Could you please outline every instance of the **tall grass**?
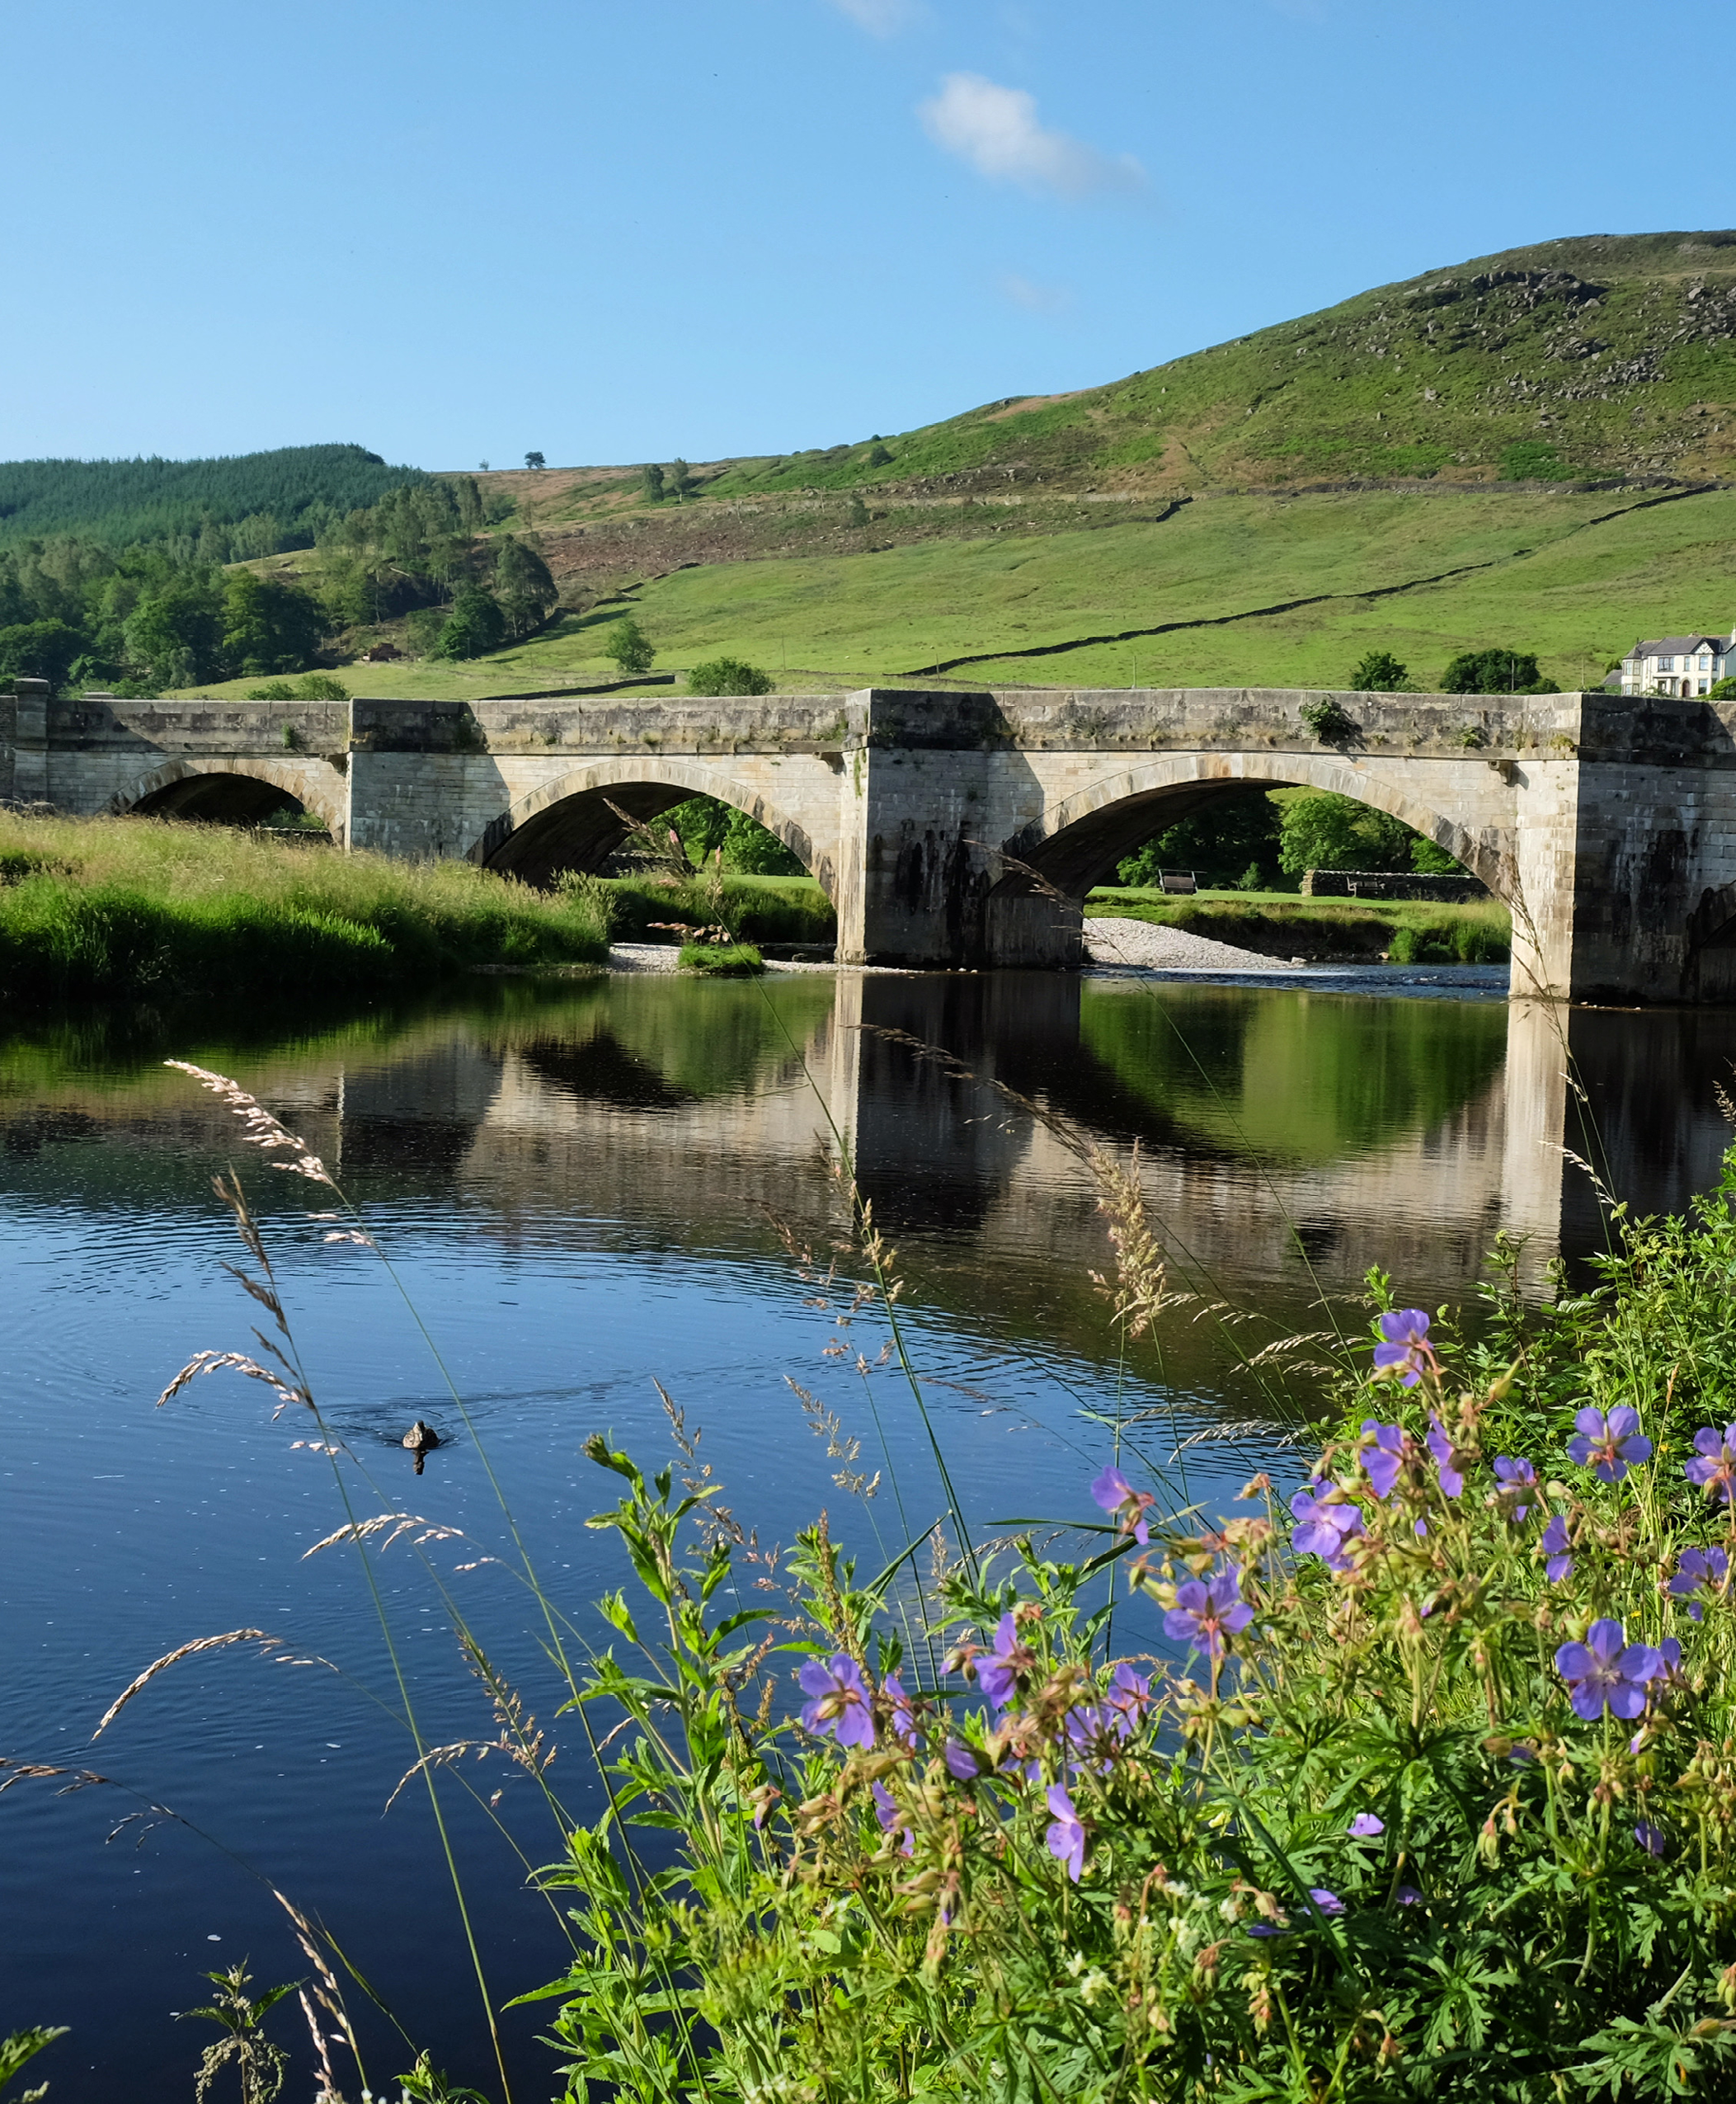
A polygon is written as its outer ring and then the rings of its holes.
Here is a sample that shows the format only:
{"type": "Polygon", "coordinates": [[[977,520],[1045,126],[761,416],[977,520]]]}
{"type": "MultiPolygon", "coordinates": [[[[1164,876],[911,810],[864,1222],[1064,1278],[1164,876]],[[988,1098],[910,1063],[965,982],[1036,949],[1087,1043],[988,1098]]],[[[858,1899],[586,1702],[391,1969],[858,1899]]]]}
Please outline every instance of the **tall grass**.
{"type": "Polygon", "coordinates": [[[340,854],[215,826],[135,818],[42,818],[0,812],[0,994],[16,1003],[146,997],[271,996],[311,1002],[327,994],[352,996],[406,990],[475,966],[538,967],[599,961],[607,954],[606,914],[593,894],[545,895],[464,863],[406,864],[369,853],[340,854]]]}

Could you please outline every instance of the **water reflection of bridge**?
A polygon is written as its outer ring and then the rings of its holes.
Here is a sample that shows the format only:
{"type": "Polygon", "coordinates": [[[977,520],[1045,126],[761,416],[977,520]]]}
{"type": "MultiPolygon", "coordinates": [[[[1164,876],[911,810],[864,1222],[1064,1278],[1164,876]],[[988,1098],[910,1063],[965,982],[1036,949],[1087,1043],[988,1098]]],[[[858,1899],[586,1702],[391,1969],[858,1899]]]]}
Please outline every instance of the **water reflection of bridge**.
{"type": "MultiPolygon", "coordinates": [[[[1677,1206],[1714,1182],[1727,1131],[1713,1099],[1730,1033],[1706,1011],[1633,1014],[1167,986],[1162,993],[1042,973],[931,977],[843,975],[728,989],[615,980],[580,989],[557,1006],[443,1014],[383,1039],[350,1033],[250,1066],[248,1084],[303,1128],[361,1200],[449,1196],[456,1214],[506,1239],[750,1250],[765,1247],[768,1211],[823,1239],[838,1215],[830,1164],[846,1146],[884,1224],[976,1276],[973,1299],[1010,1265],[1028,1283],[1103,1262],[1092,1180],[1066,1138],[1140,1143],[1153,1216],[1190,1262],[1241,1292],[1305,1287],[1304,1251],[1325,1280],[1348,1287],[1376,1262],[1414,1292],[1462,1296],[1502,1226],[1530,1236],[1529,1268],[1597,1246],[1600,1230],[1588,1179],[1564,1160],[1563,1145],[1602,1160],[1615,1189],[1644,1212],[1677,1206]],[[1570,1054],[1595,1123],[1590,1140],[1564,1076],[1570,1054]],[[920,1057],[908,1039],[943,1047],[946,1061],[920,1057]]],[[[233,1130],[211,1100],[153,1070],[131,1088],[77,1085],[0,1108],[0,1138],[14,1152],[70,1135],[121,1141],[136,1198],[141,1151],[232,1153],[233,1130]]]]}
{"type": "Polygon", "coordinates": [[[1037,974],[934,978],[854,977],[806,983],[779,1031],[740,1052],[733,1075],[670,1057],[657,1008],[672,990],[613,985],[587,1006],[502,1032],[465,1024],[435,1044],[346,1067],[333,1146],[360,1184],[433,1173],[496,1215],[501,1231],[585,1233],[584,1221],[651,1225],[690,1245],[735,1247],[757,1236],[765,1211],[812,1226],[827,1218],[835,1194],[826,1166],[842,1141],[889,1228],[1079,1271],[1103,1254],[1091,1179],[1062,1136],[1010,1099],[1028,1097],[1077,1138],[1141,1143],[1145,1184],[1159,1223],[1204,1269],[1240,1283],[1301,1282],[1298,1249],[1341,1286],[1377,1262],[1418,1288],[1455,1296],[1470,1287],[1498,1227],[1526,1235],[1533,1278],[1551,1256],[1596,1248],[1602,1234],[1590,1183],[1562,1151],[1593,1156],[1640,1212],[1675,1207],[1712,1183],[1728,1132],[1712,1098],[1729,1035],[1708,1013],[1620,1014],[1522,1002],[1499,1006],[1292,996],[1279,1005],[1226,989],[1186,990],[1213,1006],[1176,1017],[1176,998],[1037,974]],[[1342,1101],[1262,1104],[1258,1030],[1282,1013],[1296,1034],[1274,1056],[1328,1068],[1334,1028],[1354,1056],[1353,1071],[1332,1073],[1342,1101]],[[1380,1095],[1374,1025],[1410,1024],[1435,1068],[1451,1067],[1445,1092],[1402,1074],[1380,1095]],[[1167,1010],[1174,1055],[1164,1073],[1128,1060],[1105,1000],[1141,1003],[1136,1020],[1167,1010]],[[1197,1074],[1196,1047],[1224,1035],[1226,1017],[1243,1034],[1219,1046],[1221,1072],[1197,1074]],[[1589,1127],[1565,1079],[1569,1057],[1590,1104],[1589,1127]],[[947,1061],[922,1057],[905,1038],[943,1048],[947,1061]],[[1378,1096],[1371,1130],[1357,1122],[1378,1096]]]}

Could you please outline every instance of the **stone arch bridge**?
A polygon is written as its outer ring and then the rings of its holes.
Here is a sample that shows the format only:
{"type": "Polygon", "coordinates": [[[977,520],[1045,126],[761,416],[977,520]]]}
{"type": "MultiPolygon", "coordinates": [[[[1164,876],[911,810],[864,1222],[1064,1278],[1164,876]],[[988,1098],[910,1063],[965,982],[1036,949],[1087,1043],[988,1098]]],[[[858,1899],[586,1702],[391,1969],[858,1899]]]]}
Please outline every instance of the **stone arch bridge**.
{"type": "Polygon", "coordinates": [[[931,691],[875,689],[840,695],[476,702],[55,699],[37,682],[0,699],[0,800],[75,813],[130,812],[244,821],[298,805],[322,818],[340,845],[409,858],[461,857],[534,882],[601,865],[622,838],[619,808],[648,818],[701,792],[746,809],[785,840],[826,888],[838,911],[840,961],[945,967],[1077,965],[1084,894],[1138,843],[1215,797],[1244,786],[1299,784],[1340,792],[1400,818],[1437,842],[1513,909],[1515,991],[1584,1000],[1717,1000],[1736,992],[1736,708],[1702,700],[1639,700],[1597,693],[1533,697],[1322,694],[1282,690],[931,691]]]}

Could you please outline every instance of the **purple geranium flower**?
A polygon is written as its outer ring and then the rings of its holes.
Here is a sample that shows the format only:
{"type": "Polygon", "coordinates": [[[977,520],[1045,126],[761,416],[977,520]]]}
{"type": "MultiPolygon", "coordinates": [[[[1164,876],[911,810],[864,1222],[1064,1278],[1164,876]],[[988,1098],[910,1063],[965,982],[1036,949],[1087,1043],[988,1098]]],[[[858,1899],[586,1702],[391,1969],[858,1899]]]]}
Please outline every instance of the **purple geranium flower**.
{"type": "Polygon", "coordinates": [[[1673,1597],[1689,1599],[1688,1613],[1696,1622],[1703,1619],[1703,1608],[1700,1602],[1689,1597],[1702,1590],[1721,1592],[1726,1584],[1729,1566],[1727,1551],[1715,1546],[1705,1551],[1693,1547],[1686,1548],[1680,1555],[1677,1572],[1668,1583],[1666,1591],[1673,1597]]]}
{"type": "Polygon", "coordinates": [[[1684,1465],[1688,1481],[1705,1489],[1708,1495],[1720,1497],[1727,1505],[1736,1504],[1736,1424],[1731,1424],[1721,1433],[1714,1427],[1705,1427],[1696,1432],[1693,1441],[1697,1457],[1684,1465]]]}
{"type": "Polygon", "coordinates": [[[1582,1720],[1593,1721],[1607,1710],[1620,1718],[1629,1720],[1640,1716],[1646,1704],[1646,1685],[1666,1669],[1658,1651],[1644,1645],[1627,1645],[1622,1624],[1611,1619],[1594,1621],[1583,1643],[1569,1642],[1559,1648],[1555,1655],[1555,1667],[1569,1687],[1573,1709],[1582,1720]]]}
{"type": "Polygon", "coordinates": [[[1638,1844],[1652,1856],[1660,1857],[1667,1852],[1668,1837],[1662,1828],[1649,1819],[1641,1819],[1634,1828],[1634,1837],[1638,1844]]]}
{"type": "Polygon", "coordinates": [[[1578,1466],[1592,1467],[1600,1480],[1609,1485],[1623,1480],[1630,1465],[1648,1461],[1653,1452],[1652,1442],[1638,1433],[1639,1414],[1632,1407],[1621,1405],[1606,1414],[1592,1405],[1581,1410],[1574,1417],[1578,1436],[1568,1443],[1568,1456],[1578,1466]]]}
{"type": "Polygon", "coordinates": [[[900,1844],[900,1852],[907,1856],[913,1854],[913,1838],[896,1800],[881,1782],[876,1781],[871,1787],[877,1821],[884,1833],[901,1832],[903,1837],[900,1844]]]}
{"type": "Polygon", "coordinates": [[[915,1748],[915,1730],[911,1704],[896,1674],[888,1674],[882,1683],[882,1692],[892,1705],[891,1731],[893,1736],[908,1747],[915,1748]]]}
{"type": "Polygon", "coordinates": [[[1141,1676],[1129,1662],[1123,1660],[1114,1669],[1105,1699],[1106,1708],[1113,1715],[1116,1734],[1125,1740],[1141,1721],[1151,1700],[1150,1678],[1141,1676]]]}
{"type": "Polygon", "coordinates": [[[1289,1932],[1287,1927],[1268,1922],[1261,1921],[1247,1925],[1247,1932],[1250,1937],[1263,1939],[1281,1937],[1289,1932]]]}
{"type": "Polygon", "coordinates": [[[1019,1637],[1014,1613],[1009,1612],[1002,1617],[995,1630],[994,1650],[976,1660],[976,1669],[980,1685],[996,1709],[1004,1709],[1011,1701],[1019,1678],[1032,1672],[1037,1663],[1035,1654],[1019,1637]]]}
{"type": "Polygon", "coordinates": [[[1355,1504],[1336,1495],[1335,1486],[1320,1496],[1323,1486],[1317,1481],[1291,1499],[1291,1509],[1299,1523],[1292,1532],[1292,1546],[1298,1555],[1319,1555],[1335,1573],[1351,1568],[1346,1543],[1366,1532],[1362,1512],[1355,1504]]]}
{"type": "Polygon", "coordinates": [[[1081,1876],[1085,1843],[1084,1829],[1066,1789],[1059,1783],[1047,1788],[1047,1802],[1054,1819],[1047,1830],[1046,1841],[1048,1851],[1066,1866],[1071,1880],[1077,1883],[1081,1876]]]}
{"type": "Polygon", "coordinates": [[[1452,1442],[1436,1414],[1431,1410],[1427,1440],[1429,1450],[1437,1464],[1440,1485],[1443,1494],[1449,1498],[1458,1498],[1464,1488],[1462,1474],[1454,1466],[1455,1451],[1452,1442]]]}
{"type": "Polygon", "coordinates": [[[869,1696],[859,1666],[845,1654],[839,1654],[825,1663],[812,1659],[801,1668],[798,1677],[802,1689],[812,1698],[801,1711],[801,1722],[807,1730],[819,1735],[833,1734],[841,1746],[872,1747],[875,1735],[869,1696]]]}
{"type": "Polygon", "coordinates": [[[1359,1451],[1363,1466],[1376,1498],[1384,1502],[1391,1494],[1409,1457],[1407,1451],[1411,1443],[1401,1427],[1371,1419],[1363,1421],[1359,1451]]]}
{"type": "Polygon", "coordinates": [[[1344,1901],[1337,1895],[1324,1888],[1310,1888],[1309,1896],[1320,1913],[1329,1917],[1342,1916],[1347,1911],[1344,1901]]]}
{"type": "Polygon", "coordinates": [[[1131,1532],[1139,1546],[1147,1546],[1150,1531],[1146,1513],[1156,1501],[1153,1493],[1136,1491],[1117,1468],[1108,1465],[1090,1485],[1092,1499],[1108,1513],[1119,1518],[1123,1532],[1131,1532]]]}
{"type": "Polygon", "coordinates": [[[1223,1654],[1226,1637],[1244,1629],[1253,1618],[1253,1609],[1240,1598],[1240,1569],[1232,1565],[1216,1573],[1209,1582],[1193,1579],[1177,1587],[1175,1607],[1165,1612],[1164,1633],[1174,1639],[1188,1641],[1216,1659],[1223,1654]]]}
{"type": "Polygon", "coordinates": [[[943,1756],[948,1772],[956,1781],[973,1782],[984,1772],[987,1765],[986,1758],[965,1742],[957,1738],[949,1737],[945,1743],[943,1756]]]}
{"type": "Polygon", "coordinates": [[[1537,1484],[1535,1467],[1528,1459],[1498,1457],[1493,1464],[1499,1487],[1497,1495],[1510,1502],[1511,1517],[1516,1522],[1523,1522],[1531,1509],[1530,1502],[1517,1502],[1520,1494],[1532,1491],[1537,1484]]]}
{"type": "Polygon", "coordinates": [[[1545,1575],[1550,1584],[1560,1583],[1571,1571],[1574,1561],[1570,1553],[1567,1523],[1564,1517],[1558,1514],[1551,1518],[1541,1538],[1540,1546],[1545,1557],[1545,1575]]]}
{"type": "Polygon", "coordinates": [[[1407,1885],[1401,1885],[1395,1889],[1393,1896],[1397,1904],[1407,1906],[1424,1904],[1424,1895],[1415,1887],[1407,1885]]]}
{"type": "Polygon", "coordinates": [[[1408,1388],[1416,1386],[1424,1369],[1438,1373],[1440,1366],[1428,1338],[1430,1316],[1420,1309],[1385,1313],[1377,1319],[1382,1340],[1374,1349],[1373,1363],[1376,1372],[1397,1372],[1401,1385],[1408,1388]]]}
{"type": "Polygon", "coordinates": [[[1373,1814],[1363,1812],[1355,1815],[1349,1823],[1348,1832],[1352,1838],[1362,1839],[1374,1838],[1385,1832],[1384,1822],[1373,1814]]]}

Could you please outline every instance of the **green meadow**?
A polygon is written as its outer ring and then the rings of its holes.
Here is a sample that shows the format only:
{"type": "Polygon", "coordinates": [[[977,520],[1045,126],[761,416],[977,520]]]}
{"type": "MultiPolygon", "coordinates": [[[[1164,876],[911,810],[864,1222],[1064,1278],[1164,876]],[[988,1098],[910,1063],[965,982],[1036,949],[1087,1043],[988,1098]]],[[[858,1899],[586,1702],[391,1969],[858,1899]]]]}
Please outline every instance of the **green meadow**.
{"type": "MultiPolygon", "coordinates": [[[[1005,652],[948,675],[967,685],[1341,686],[1366,650],[1392,649],[1426,690],[1458,650],[1499,643],[1537,652],[1543,671],[1564,689],[1601,682],[1607,666],[1643,633],[1736,621],[1736,492],[1720,489],[1657,503],[1644,494],[1372,492],[1197,499],[1167,519],[1027,535],[1014,524],[975,539],[930,540],[869,553],[704,564],[648,580],[582,614],[567,614],[529,642],[467,664],[347,665],[341,677],[359,694],[467,699],[608,680],[614,671],[603,648],[611,624],[630,610],[658,647],[657,670],[678,671],[722,653],[762,665],[787,691],[908,680],[929,664],[1005,652]],[[1219,624],[1038,657],[1026,652],[1085,637],[1192,623],[1219,624]],[[1254,610],[1315,600],[1277,614],[1254,610]]],[[[249,681],[198,690],[243,694],[249,681]]]]}

